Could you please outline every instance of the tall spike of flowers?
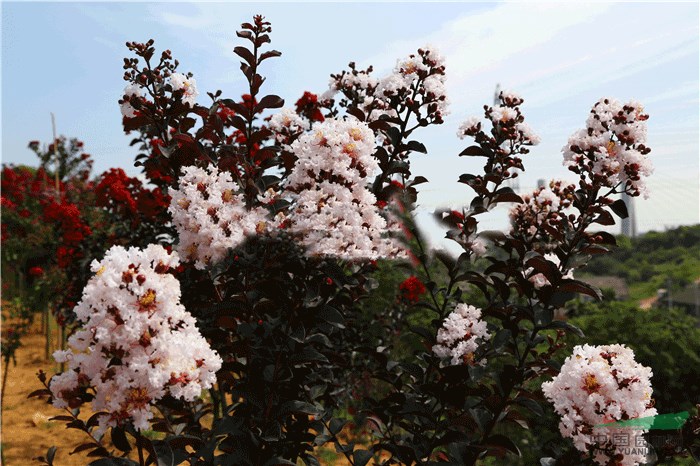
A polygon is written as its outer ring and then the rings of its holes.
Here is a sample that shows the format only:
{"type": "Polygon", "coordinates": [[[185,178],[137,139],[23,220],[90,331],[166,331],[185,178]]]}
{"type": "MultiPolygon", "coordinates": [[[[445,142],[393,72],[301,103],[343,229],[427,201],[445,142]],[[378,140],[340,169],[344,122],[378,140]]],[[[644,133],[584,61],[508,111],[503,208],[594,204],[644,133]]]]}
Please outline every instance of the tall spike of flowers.
{"type": "Polygon", "coordinates": [[[82,404],[81,396],[88,387],[94,388],[93,410],[108,412],[98,420],[101,430],[131,421],[136,428],[143,430],[148,428],[153,403],[167,395],[191,402],[216,382],[215,374],[220,368],[223,360],[212,350],[195,325],[195,320],[180,303],[180,283],[168,271],[179,264],[177,253],[169,254],[161,245],[149,245],[146,249],[114,247],[108,250],[103,261],[93,261],[91,268],[95,274],[85,287],[81,301],[74,310],[82,327],[69,338],[70,350],[54,352],[57,362],[68,362],[69,370],[51,378],[50,387],[54,397],[53,403],[57,408],[76,407],[82,404]]]}
{"type": "Polygon", "coordinates": [[[376,198],[367,188],[368,179],[378,166],[377,160],[372,156],[375,146],[375,136],[366,124],[353,119],[345,120],[327,119],[322,123],[317,124],[312,132],[302,135],[290,147],[298,159],[285,187],[295,200],[295,206],[289,217],[292,232],[299,235],[310,256],[333,256],[348,260],[371,260],[384,257],[395,257],[402,254],[400,249],[391,238],[383,237],[388,225],[376,205],[376,198]]]}
{"type": "Polygon", "coordinates": [[[563,436],[572,438],[576,449],[586,453],[593,449],[595,461],[601,465],[613,464],[627,466],[646,463],[642,448],[629,449],[627,444],[616,444],[615,439],[624,437],[635,443],[634,437],[643,435],[645,430],[615,427],[595,427],[601,424],[656,415],[651,398],[652,390],[650,379],[652,375],[652,370],[636,362],[632,350],[623,345],[592,346],[588,344],[574,347],[573,355],[567,358],[558,376],[551,381],[542,384],[542,391],[549,401],[553,403],[555,411],[561,416],[560,431],[563,436]]]}
{"type": "Polygon", "coordinates": [[[204,169],[191,166],[183,168],[183,174],[180,178],[178,189],[168,191],[172,198],[169,209],[179,236],[178,253],[189,261],[195,261],[195,268],[202,269],[225,258],[229,250],[238,246],[250,235],[262,232],[267,227],[268,211],[261,207],[247,209],[243,194],[237,193],[238,185],[233,181],[230,172],[220,172],[214,165],[204,169]]]}
{"type": "Polygon", "coordinates": [[[600,186],[613,187],[620,185],[622,189],[632,196],[643,195],[646,199],[650,195],[644,179],[653,173],[653,167],[650,160],[645,156],[652,150],[646,146],[647,126],[645,121],[649,118],[640,102],[633,101],[623,104],[614,99],[602,98],[594,105],[586,123],[586,128],[578,131],[570,137],[566,146],[562,149],[564,156],[563,164],[575,173],[581,176],[582,187],[600,186]]]}
{"type": "MultiPolygon", "coordinates": [[[[460,302],[446,318],[437,334],[437,344],[433,346],[432,350],[439,357],[445,358],[450,357],[452,365],[465,364],[475,364],[475,354],[480,345],[489,340],[491,336],[487,329],[487,323],[481,319],[481,309],[460,302]]],[[[483,365],[487,362],[483,358],[478,364],[483,365]]]]}

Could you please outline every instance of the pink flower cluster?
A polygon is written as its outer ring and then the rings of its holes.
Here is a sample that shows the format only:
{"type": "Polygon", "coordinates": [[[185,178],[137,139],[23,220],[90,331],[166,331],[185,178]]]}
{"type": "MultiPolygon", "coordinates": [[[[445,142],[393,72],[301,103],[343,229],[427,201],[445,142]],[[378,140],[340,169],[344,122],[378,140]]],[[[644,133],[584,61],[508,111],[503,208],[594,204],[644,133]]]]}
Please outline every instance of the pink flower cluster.
{"type": "Polygon", "coordinates": [[[559,428],[563,436],[572,438],[576,448],[584,453],[594,449],[594,460],[601,465],[614,464],[628,466],[646,462],[641,448],[629,449],[627,445],[615,445],[615,438],[622,438],[621,434],[642,436],[643,430],[617,427],[595,427],[606,423],[656,415],[651,397],[652,389],[650,381],[653,372],[635,361],[633,351],[623,345],[590,346],[586,345],[574,347],[573,355],[567,358],[558,376],[542,385],[543,393],[554,406],[555,410],[561,417],[559,428]]]}
{"type": "Polygon", "coordinates": [[[98,420],[100,430],[130,421],[137,429],[146,430],[153,415],[151,411],[152,404],[166,395],[190,401],[198,397],[203,389],[210,388],[216,381],[215,373],[220,369],[223,360],[212,350],[195,325],[195,320],[180,303],[180,283],[168,271],[179,264],[177,254],[169,254],[162,246],[150,245],[145,249],[112,247],[101,262],[93,261],[92,270],[95,274],[85,287],[81,301],[74,310],[82,327],[69,338],[70,350],[54,352],[55,361],[68,363],[70,369],[51,378],[50,387],[54,397],[53,405],[58,408],[74,408],[83,403],[81,395],[88,387],[94,389],[93,410],[108,412],[98,420]]]}
{"type": "Polygon", "coordinates": [[[646,155],[652,150],[646,146],[647,127],[646,122],[648,115],[644,113],[643,106],[638,102],[633,101],[623,104],[613,99],[603,98],[594,105],[586,123],[586,128],[578,131],[571,136],[567,144],[563,149],[564,165],[581,176],[582,182],[589,186],[620,187],[632,196],[642,195],[647,199],[649,194],[644,178],[653,173],[653,167],[646,155]]]}
{"type": "MultiPolygon", "coordinates": [[[[433,346],[432,350],[438,357],[445,358],[451,357],[451,365],[466,364],[475,365],[475,353],[480,345],[489,340],[491,336],[487,329],[487,323],[481,319],[481,309],[460,302],[455,308],[453,312],[448,315],[437,334],[437,344],[433,346]]],[[[487,362],[483,358],[478,364],[483,365],[487,362]]]]}
{"type": "Polygon", "coordinates": [[[168,191],[172,198],[169,209],[179,236],[178,253],[189,261],[195,261],[195,268],[202,269],[225,258],[231,248],[237,247],[250,235],[263,232],[267,229],[268,211],[261,207],[248,209],[242,194],[238,193],[238,184],[234,182],[229,172],[220,172],[214,165],[206,169],[191,166],[183,169],[183,174],[180,178],[178,189],[168,191]]]}
{"type": "Polygon", "coordinates": [[[375,136],[366,124],[352,118],[347,120],[329,119],[314,126],[312,131],[301,136],[290,146],[297,159],[286,185],[287,192],[294,200],[294,207],[288,218],[292,232],[299,236],[309,255],[314,256],[333,256],[348,260],[372,260],[384,257],[396,257],[403,252],[390,238],[385,237],[387,222],[376,205],[376,198],[367,187],[368,179],[377,168],[377,160],[372,156],[375,146],[375,136]]]}

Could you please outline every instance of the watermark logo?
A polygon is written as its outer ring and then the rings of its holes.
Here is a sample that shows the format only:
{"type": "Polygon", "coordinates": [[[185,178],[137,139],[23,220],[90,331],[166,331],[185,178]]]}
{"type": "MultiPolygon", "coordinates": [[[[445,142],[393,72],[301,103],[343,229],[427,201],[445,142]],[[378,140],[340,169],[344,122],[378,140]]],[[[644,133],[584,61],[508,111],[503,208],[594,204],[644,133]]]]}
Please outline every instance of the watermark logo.
{"type": "Polygon", "coordinates": [[[690,416],[688,412],[680,412],[599,424],[595,428],[607,429],[593,434],[591,440],[600,446],[613,449],[616,453],[634,457],[640,460],[649,455],[654,455],[649,446],[669,448],[669,446],[680,447],[682,441],[679,430],[690,416]],[[665,434],[657,434],[648,433],[645,439],[644,432],[649,431],[676,431],[665,434]]]}
{"type": "Polygon", "coordinates": [[[689,412],[680,412],[646,417],[613,422],[596,425],[595,428],[619,428],[628,427],[649,430],[675,430],[680,429],[689,417],[689,412]]]}

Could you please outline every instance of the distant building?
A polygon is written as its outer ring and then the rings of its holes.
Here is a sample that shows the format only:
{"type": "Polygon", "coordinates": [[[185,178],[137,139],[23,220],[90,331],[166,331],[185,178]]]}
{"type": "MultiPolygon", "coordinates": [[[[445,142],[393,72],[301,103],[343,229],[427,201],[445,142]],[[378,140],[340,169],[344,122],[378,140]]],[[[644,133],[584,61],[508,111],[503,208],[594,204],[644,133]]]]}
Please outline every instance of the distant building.
{"type": "Polygon", "coordinates": [[[690,315],[700,318],[700,277],[692,283],[679,291],[669,293],[667,290],[659,290],[660,296],[656,303],[656,307],[677,307],[682,309],[690,315]]]}
{"type": "Polygon", "coordinates": [[[594,276],[592,277],[586,277],[582,279],[585,282],[600,289],[602,291],[609,290],[613,292],[615,300],[625,300],[629,298],[629,291],[627,283],[623,278],[615,276],[594,276]]]}

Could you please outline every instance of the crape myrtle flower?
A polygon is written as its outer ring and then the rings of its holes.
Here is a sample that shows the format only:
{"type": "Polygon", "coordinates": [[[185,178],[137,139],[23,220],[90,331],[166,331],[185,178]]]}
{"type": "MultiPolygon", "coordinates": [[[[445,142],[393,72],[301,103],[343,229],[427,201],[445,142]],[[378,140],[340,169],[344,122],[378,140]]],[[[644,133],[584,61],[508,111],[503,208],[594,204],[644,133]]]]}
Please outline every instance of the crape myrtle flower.
{"type": "Polygon", "coordinates": [[[248,236],[264,232],[267,227],[268,211],[262,207],[248,209],[243,194],[238,192],[238,184],[234,182],[229,172],[220,172],[214,165],[206,169],[191,166],[183,168],[183,174],[180,178],[178,188],[169,190],[171,200],[169,209],[179,237],[177,252],[188,261],[193,261],[198,269],[202,269],[225,258],[229,251],[242,243],[248,236]]]}
{"type": "Polygon", "coordinates": [[[631,196],[643,195],[647,199],[650,193],[644,179],[653,173],[653,167],[646,155],[652,150],[646,146],[647,128],[646,122],[648,116],[639,102],[633,101],[623,104],[614,99],[603,98],[594,105],[586,122],[586,127],[573,134],[563,148],[564,165],[575,173],[580,175],[582,187],[600,186],[613,188],[620,187],[631,196]]]}
{"type": "Polygon", "coordinates": [[[134,83],[130,83],[125,87],[124,91],[124,95],[127,99],[120,100],[120,109],[123,116],[127,118],[133,118],[137,116],[137,110],[131,105],[130,101],[133,99],[137,99],[142,97],[142,87],[134,83]]]}
{"type": "Polygon", "coordinates": [[[616,444],[616,439],[631,438],[634,446],[635,437],[640,437],[645,431],[641,429],[610,427],[595,427],[601,424],[657,415],[652,402],[651,369],[643,366],[635,361],[633,351],[622,344],[593,346],[586,344],[573,348],[573,355],[567,358],[559,374],[553,380],[542,384],[542,391],[561,418],[559,428],[562,435],[572,439],[576,448],[584,453],[593,450],[595,461],[600,465],[612,464],[630,466],[646,462],[642,447],[630,449],[628,444],[616,444]]]}
{"type": "MultiPolygon", "coordinates": [[[[485,116],[490,122],[494,132],[501,132],[506,138],[506,143],[500,148],[508,154],[519,152],[512,149],[516,146],[534,146],[540,143],[540,138],[525,121],[520,109],[520,106],[525,100],[513,91],[500,91],[499,98],[501,104],[491,107],[485,106],[485,116]]],[[[473,137],[479,141],[487,136],[482,131],[482,118],[471,116],[461,123],[456,134],[461,140],[468,136],[473,137]]]]}
{"type": "Polygon", "coordinates": [[[397,110],[401,111],[409,106],[417,113],[421,110],[420,118],[426,126],[429,122],[440,124],[448,113],[449,100],[446,95],[444,59],[435,48],[427,46],[404,58],[399,59],[391,73],[378,79],[371,75],[374,68],[370,67],[365,70],[358,70],[354,63],[350,63],[350,70],[331,76],[328,90],[321,95],[321,100],[328,101],[338,93],[342,93],[341,106],[355,105],[367,115],[367,121],[375,121],[385,116],[395,119],[398,115],[397,110]]]}
{"type": "Polygon", "coordinates": [[[376,198],[367,187],[370,178],[379,165],[373,154],[375,146],[375,136],[366,124],[353,119],[339,120],[330,118],[315,126],[311,132],[302,135],[290,146],[297,160],[285,186],[287,193],[295,202],[288,219],[292,233],[298,236],[310,256],[331,256],[349,260],[375,260],[379,258],[402,256],[402,249],[392,239],[386,237],[387,223],[376,203],[376,198]]]}
{"type": "Polygon", "coordinates": [[[195,77],[187,76],[181,73],[172,73],[169,77],[169,82],[174,92],[182,91],[182,102],[190,105],[191,106],[195,106],[196,98],[199,94],[196,85],[195,77]]]}
{"type": "MultiPolygon", "coordinates": [[[[442,358],[449,358],[452,365],[465,364],[476,365],[475,354],[480,345],[489,340],[491,336],[487,329],[487,323],[481,319],[481,309],[460,302],[446,318],[437,334],[437,342],[432,349],[433,353],[442,358]]],[[[483,359],[477,363],[484,366],[487,360],[483,359]]]]}
{"type": "Polygon", "coordinates": [[[108,250],[102,261],[93,261],[90,268],[95,274],[88,282],[75,311],[78,320],[83,326],[68,339],[70,349],[53,353],[57,362],[68,363],[68,370],[51,378],[49,387],[54,397],[53,406],[75,408],[82,404],[81,395],[89,387],[94,388],[93,410],[108,413],[99,418],[99,428],[103,433],[106,428],[130,422],[138,429],[146,430],[153,415],[150,407],[167,394],[191,402],[216,382],[215,374],[220,368],[223,360],[212,350],[195,325],[195,321],[180,302],[180,284],[169,271],[179,265],[177,253],[170,254],[160,245],[149,245],[145,250],[115,246],[108,250]]]}
{"type": "Polygon", "coordinates": [[[515,236],[531,237],[546,234],[542,227],[556,228],[563,222],[567,222],[566,210],[572,205],[576,189],[575,185],[561,180],[551,180],[548,186],[539,187],[529,194],[521,195],[523,202],[512,206],[509,212],[509,216],[511,224],[511,234],[515,236]]]}
{"type": "Polygon", "coordinates": [[[297,112],[289,108],[283,108],[278,112],[270,117],[268,126],[271,131],[273,131],[276,142],[288,148],[288,144],[292,141],[299,135],[305,131],[309,130],[310,126],[309,122],[301,117],[297,112]]]}

